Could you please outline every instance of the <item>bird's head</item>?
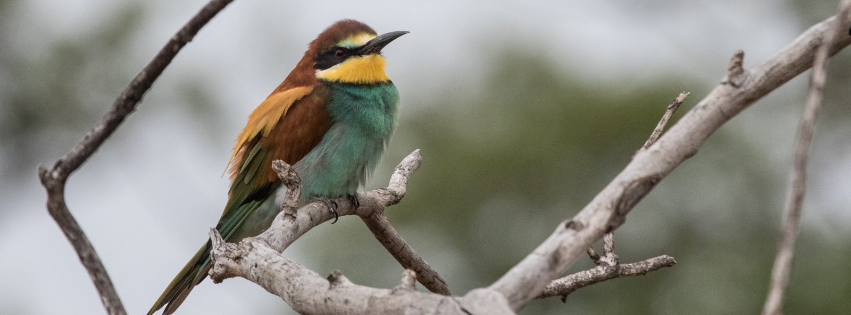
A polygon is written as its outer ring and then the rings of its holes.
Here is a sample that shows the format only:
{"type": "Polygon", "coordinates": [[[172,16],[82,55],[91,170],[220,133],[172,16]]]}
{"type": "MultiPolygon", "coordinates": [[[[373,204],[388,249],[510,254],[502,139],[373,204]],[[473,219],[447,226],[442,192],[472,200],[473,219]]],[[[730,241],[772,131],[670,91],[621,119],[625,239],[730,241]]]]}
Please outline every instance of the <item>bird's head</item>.
{"type": "Polygon", "coordinates": [[[385,61],[380,53],[383,48],[392,41],[409,32],[403,31],[392,32],[379,35],[370,27],[363,23],[353,20],[342,20],[330,26],[317,37],[311,44],[305,57],[312,59],[316,79],[332,82],[363,84],[373,84],[390,81],[385,72],[385,61]]]}

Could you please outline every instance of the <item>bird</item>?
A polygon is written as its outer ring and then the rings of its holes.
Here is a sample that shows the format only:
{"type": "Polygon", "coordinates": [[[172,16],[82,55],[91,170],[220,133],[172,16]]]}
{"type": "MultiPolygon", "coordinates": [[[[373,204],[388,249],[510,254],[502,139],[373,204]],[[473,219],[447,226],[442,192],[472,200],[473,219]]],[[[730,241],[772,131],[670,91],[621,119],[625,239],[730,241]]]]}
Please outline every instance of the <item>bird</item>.
{"type": "MultiPolygon", "coordinates": [[[[328,201],[338,198],[349,198],[355,207],[357,190],[376,166],[396,126],[398,90],[385,73],[386,61],[381,52],[386,45],[408,32],[398,31],[378,35],[370,26],[355,20],[347,19],[336,22],[324,30],[309,44],[306,52],[282,83],[249,115],[247,124],[238,136],[228,164],[231,182],[228,199],[216,229],[227,242],[237,242],[246,237],[256,236],[269,227],[282,206],[286,189],[271,167],[273,160],[282,160],[292,166],[302,180],[301,204],[315,200],[328,201]]],[[[175,277],[147,313],[152,314],[165,306],[163,314],[173,314],[194,287],[205,279],[210,268],[211,243],[209,239],[175,277]]],[[[329,207],[336,217],[335,207],[329,207]]]]}

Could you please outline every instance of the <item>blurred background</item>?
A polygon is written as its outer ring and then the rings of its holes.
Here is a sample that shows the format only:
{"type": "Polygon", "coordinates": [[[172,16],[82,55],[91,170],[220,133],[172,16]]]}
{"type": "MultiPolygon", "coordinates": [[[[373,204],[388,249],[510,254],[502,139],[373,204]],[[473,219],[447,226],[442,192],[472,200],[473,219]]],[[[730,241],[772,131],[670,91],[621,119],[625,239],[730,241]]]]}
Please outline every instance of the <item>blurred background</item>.
{"type": "MultiPolygon", "coordinates": [[[[235,138],[249,114],[290,71],[313,38],[334,21],[348,17],[367,22],[380,33],[399,30],[412,31],[385,49],[389,73],[402,94],[400,124],[386,155],[367,188],[384,186],[393,167],[412,150],[421,148],[425,163],[412,179],[406,199],[387,213],[404,238],[446,279],[455,295],[492,283],[552,232],[558,222],[574,215],[625,166],[653,129],[668,102],[681,91],[692,92],[675,119],[693,107],[725,74],[729,58],[737,48],[744,49],[746,67],[765,60],[813,24],[833,14],[837,1],[778,0],[750,1],[503,1],[437,1],[409,4],[364,0],[356,2],[236,1],[211,21],[179,55],[116,134],[69,180],[66,198],[72,211],[97,248],[130,314],[143,314],[202,242],[222,212],[229,181],[221,176],[235,138]]],[[[206,1],[52,0],[0,0],[0,201],[0,314],[100,314],[104,312],[91,282],[67,241],[45,209],[45,194],[36,177],[37,164],[50,164],[70,149],[107,109],[126,84],[206,1]]],[[[682,164],[636,207],[615,235],[617,252],[625,263],[663,254],[675,256],[678,265],[640,277],[613,280],[574,292],[564,304],[557,298],[531,301],[520,314],[754,314],[762,308],[782,215],[796,129],[805,99],[806,73],[772,93],[716,132],[695,157],[682,164]]],[[[786,308],[788,314],[834,314],[851,312],[851,123],[851,53],[847,49],[831,59],[826,97],[814,144],[803,223],[786,308]]],[[[356,283],[386,288],[397,284],[402,270],[356,217],[344,217],[336,225],[322,224],[284,253],[323,275],[337,268],[356,283]]],[[[182,306],[179,314],[292,314],[283,301],[244,279],[231,279],[218,286],[204,281],[182,306]]],[[[592,267],[585,257],[571,271],[592,267]]]]}

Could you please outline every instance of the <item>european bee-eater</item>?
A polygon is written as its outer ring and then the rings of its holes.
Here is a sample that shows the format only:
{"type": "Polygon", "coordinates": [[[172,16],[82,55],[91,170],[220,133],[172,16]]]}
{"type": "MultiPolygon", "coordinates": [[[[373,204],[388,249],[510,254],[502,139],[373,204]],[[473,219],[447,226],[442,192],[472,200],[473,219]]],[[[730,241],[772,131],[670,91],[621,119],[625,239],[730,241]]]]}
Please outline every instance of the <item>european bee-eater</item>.
{"type": "MultiPolygon", "coordinates": [[[[302,179],[302,202],[317,198],[326,200],[343,197],[352,198],[369,173],[374,169],[394,129],[397,109],[398,91],[385,73],[385,60],[380,52],[388,43],[408,32],[392,32],[380,35],[367,25],[353,20],[342,20],[328,27],[312,42],[301,60],[281,84],[249,115],[247,124],[238,137],[230,162],[231,183],[228,201],[216,228],[227,242],[238,242],[244,238],[257,235],[269,227],[280,209],[286,189],[271,168],[272,161],[280,159],[292,165],[302,179]]],[[[171,314],[180,306],[192,289],[204,279],[211,267],[209,254],[212,246],[209,240],[176,276],[149,311],[149,315],[165,306],[164,314],[171,314]]]]}

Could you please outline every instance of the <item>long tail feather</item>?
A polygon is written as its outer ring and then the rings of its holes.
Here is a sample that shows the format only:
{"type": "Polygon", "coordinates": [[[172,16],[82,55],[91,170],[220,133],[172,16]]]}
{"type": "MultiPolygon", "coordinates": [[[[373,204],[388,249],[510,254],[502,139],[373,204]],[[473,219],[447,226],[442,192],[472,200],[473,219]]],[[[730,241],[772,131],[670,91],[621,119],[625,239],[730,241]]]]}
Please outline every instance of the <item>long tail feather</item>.
{"type": "Polygon", "coordinates": [[[209,263],[209,256],[212,244],[208,241],[189,261],[171,282],[146,315],[151,315],[158,310],[165,306],[164,315],[172,314],[183,302],[191,290],[205,278],[211,266],[209,263]]]}

